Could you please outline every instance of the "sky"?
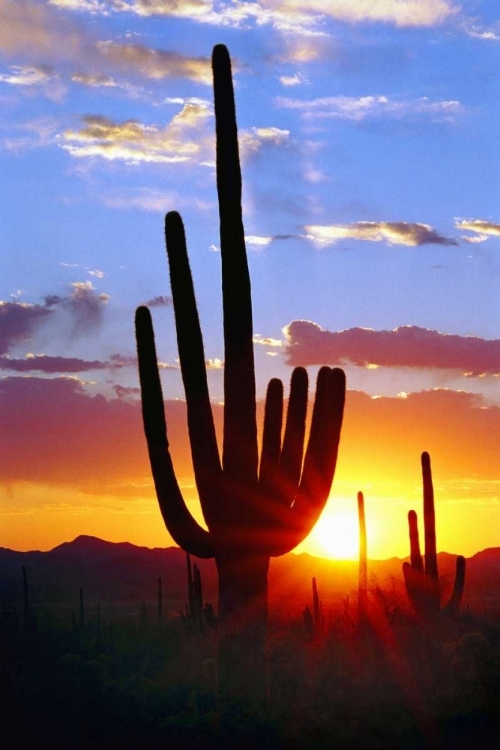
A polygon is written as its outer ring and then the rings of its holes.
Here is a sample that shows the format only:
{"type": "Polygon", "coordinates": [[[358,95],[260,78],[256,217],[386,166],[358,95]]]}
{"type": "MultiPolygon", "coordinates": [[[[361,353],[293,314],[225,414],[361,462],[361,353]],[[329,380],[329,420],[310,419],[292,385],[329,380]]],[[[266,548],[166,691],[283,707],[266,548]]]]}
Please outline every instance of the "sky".
{"type": "Polygon", "coordinates": [[[369,557],[408,556],[407,511],[421,512],[420,452],[431,452],[436,496],[438,549],[467,556],[500,543],[500,311],[499,111],[500,15],[494,0],[279,0],[218,2],[214,0],[0,0],[0,254],[0,547],[47,550],[82,533],[154,547],[172,544],[157,507],[143,434],[133,324],[135,307],[147,303],[153,314],[172,454],[179,482],[190,511],[201,521],[191,464],[164,241],[164,214],[176,209],[183,217],[203,334],[214,416],[220,431],[224,355],[210,54],[215,43],[226,43],[232,57],[243,177],[243,211],[252,289],[259,422],[267,381],[278,376],[288,386],[293,366],[308,367],[311,405],[319,365],[341,366],[346,370],[348,392],[336,475],[330,499],[316,530],[297,550],[338,558],[356,554],[356,491],[365,493],[369,557]]]}

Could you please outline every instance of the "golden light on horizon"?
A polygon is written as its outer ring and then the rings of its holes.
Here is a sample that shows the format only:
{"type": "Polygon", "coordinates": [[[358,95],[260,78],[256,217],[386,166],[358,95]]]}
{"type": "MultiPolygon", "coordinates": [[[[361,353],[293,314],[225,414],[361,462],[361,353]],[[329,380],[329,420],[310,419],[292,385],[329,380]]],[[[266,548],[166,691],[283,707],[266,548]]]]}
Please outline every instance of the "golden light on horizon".
{"type": "Polygon", "coordinates": [[[341,560],[357,560],[359,553],[359,527],[355,499],[337,499],[331,504],[326,507],[306,542],[308,552],[317,556],[341,560]]]}

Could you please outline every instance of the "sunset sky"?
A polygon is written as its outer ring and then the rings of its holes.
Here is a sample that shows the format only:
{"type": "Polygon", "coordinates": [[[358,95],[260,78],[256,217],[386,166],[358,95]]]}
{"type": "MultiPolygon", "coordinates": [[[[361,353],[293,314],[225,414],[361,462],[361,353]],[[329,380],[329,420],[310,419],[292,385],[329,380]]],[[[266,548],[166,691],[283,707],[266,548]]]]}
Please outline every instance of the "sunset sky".
{"type": "Polygon", "coordinates": [[[344,556],[334,529],[356,541],[356,491],[365,491],[369,555],[375,558],[408,555],[407,510],[421,511],[420,452],[431,453],[437,502],[438,549],[468,555],[500,543],[500,166],[499,125],[500,13],[495,0],[275,0],[250,1],[174,0],[0,0],[0,256],[0,547],[47,550],[82,533],[154,547],[172,544],[156,504],[142,427],[133,325],[135,307],[148,303],[154,318],[172,451],[179,480],[192,513],[201,520],[192,473],[163,235],[164,212],[177,209],[183,216],[209,367],[209,382],[217,425],[221,424],[223,352],[220,268],[210,56],[215,43],[227,44],[233,60],[243,178],[243,207],[253,298],[257,387],[260,400],[273,375],[288,384],[293,365],[307,366],[312,388],[319,365],[344,366],[348,391],[336,478],[322,524],[298,550],[313,554],[344,556]]]}

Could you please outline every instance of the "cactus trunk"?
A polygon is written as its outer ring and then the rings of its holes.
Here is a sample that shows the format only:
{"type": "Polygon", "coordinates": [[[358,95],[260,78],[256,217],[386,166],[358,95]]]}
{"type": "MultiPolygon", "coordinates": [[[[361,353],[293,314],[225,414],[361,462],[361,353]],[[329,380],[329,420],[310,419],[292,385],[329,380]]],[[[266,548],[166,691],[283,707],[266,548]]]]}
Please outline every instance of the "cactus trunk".
{"type": "Polygon", "coordinates": [[[221,707],[224,709],[238,705],[252,711],[262,709],[266,702],[267,690],[266,636],[268,610],[267,595],[268,588],[267,579],[270,558],[266,555],[249,556],[216,557],[219,580],[219,611],[220,621],[218,637],[218,667],[221,707]]]}

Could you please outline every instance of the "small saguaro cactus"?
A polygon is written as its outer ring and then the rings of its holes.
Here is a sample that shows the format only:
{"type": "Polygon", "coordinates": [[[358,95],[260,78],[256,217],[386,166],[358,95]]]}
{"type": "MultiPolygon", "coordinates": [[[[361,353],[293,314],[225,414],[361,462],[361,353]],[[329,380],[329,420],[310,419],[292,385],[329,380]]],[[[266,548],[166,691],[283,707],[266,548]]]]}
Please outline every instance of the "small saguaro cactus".
{"type": "Polygon", "coordinates": [[[367,619],[367,582],[368,578],[367,573],[367,541],[364,496],[362,492],[358,492],[357,498],[358,504],[359,536],[359,574],[358,597],[358,614],[360,623],[367,619]]]}
{"type": "Polygon", "coordinates": [[[423,500],[425,547],[425,562],[422,557],[420,549],[417,515],[412,509],[408,515],[410,546],[410,563],[404,562],[403,571],[407,593],[413,608],[418,615],[425,619],[431,618],[441,613],[451,615],[455,613],[460,605],[464,589],[466,562],[464,556],[458,556],[456,560],[456,574],[453,590],[449,601],[442,609],[438,569],[436,539],[434,497],[430,457],[427,452],[422,452],[421,459],[423,486],[423,500]]]}
{"type": "Polygon", "coordinates": [[[182,220],[175,211],[166,215],[166,241],[181,370],[186,397],[188,426],[196,485],[208,531],[204,530],[189,513],[179,488],[168,449],[165,415],[151,317],[148,308],[140,307],[135,315],[144,424],[156,492],[163,518],[172,538],[188,553],[203,558],[215,557],[219,580],[219,683],[221,691],[247,698],[250,692],[265,694],[265,638],[267,615],[267,577],[270,557],[289,552],[312,530],[327,500],[335,471],[345,398],[345,375],[341,369],[320,368],[308,444],[304,456],[304,444],[308,381],[304,368],[296,368],[292,375],[287,418],[282,440],[283,406],[283,386],[281,380],[271,379],[267,391],[260,463],[258,453],[251,293],[241,209],[241,177],[230,57],[225,46],[217,45],[213,52],[217,174],[222,270],[224,349],[224,419],[222,461],[219,454],[208,390],[204,351],[182,220]]]}

